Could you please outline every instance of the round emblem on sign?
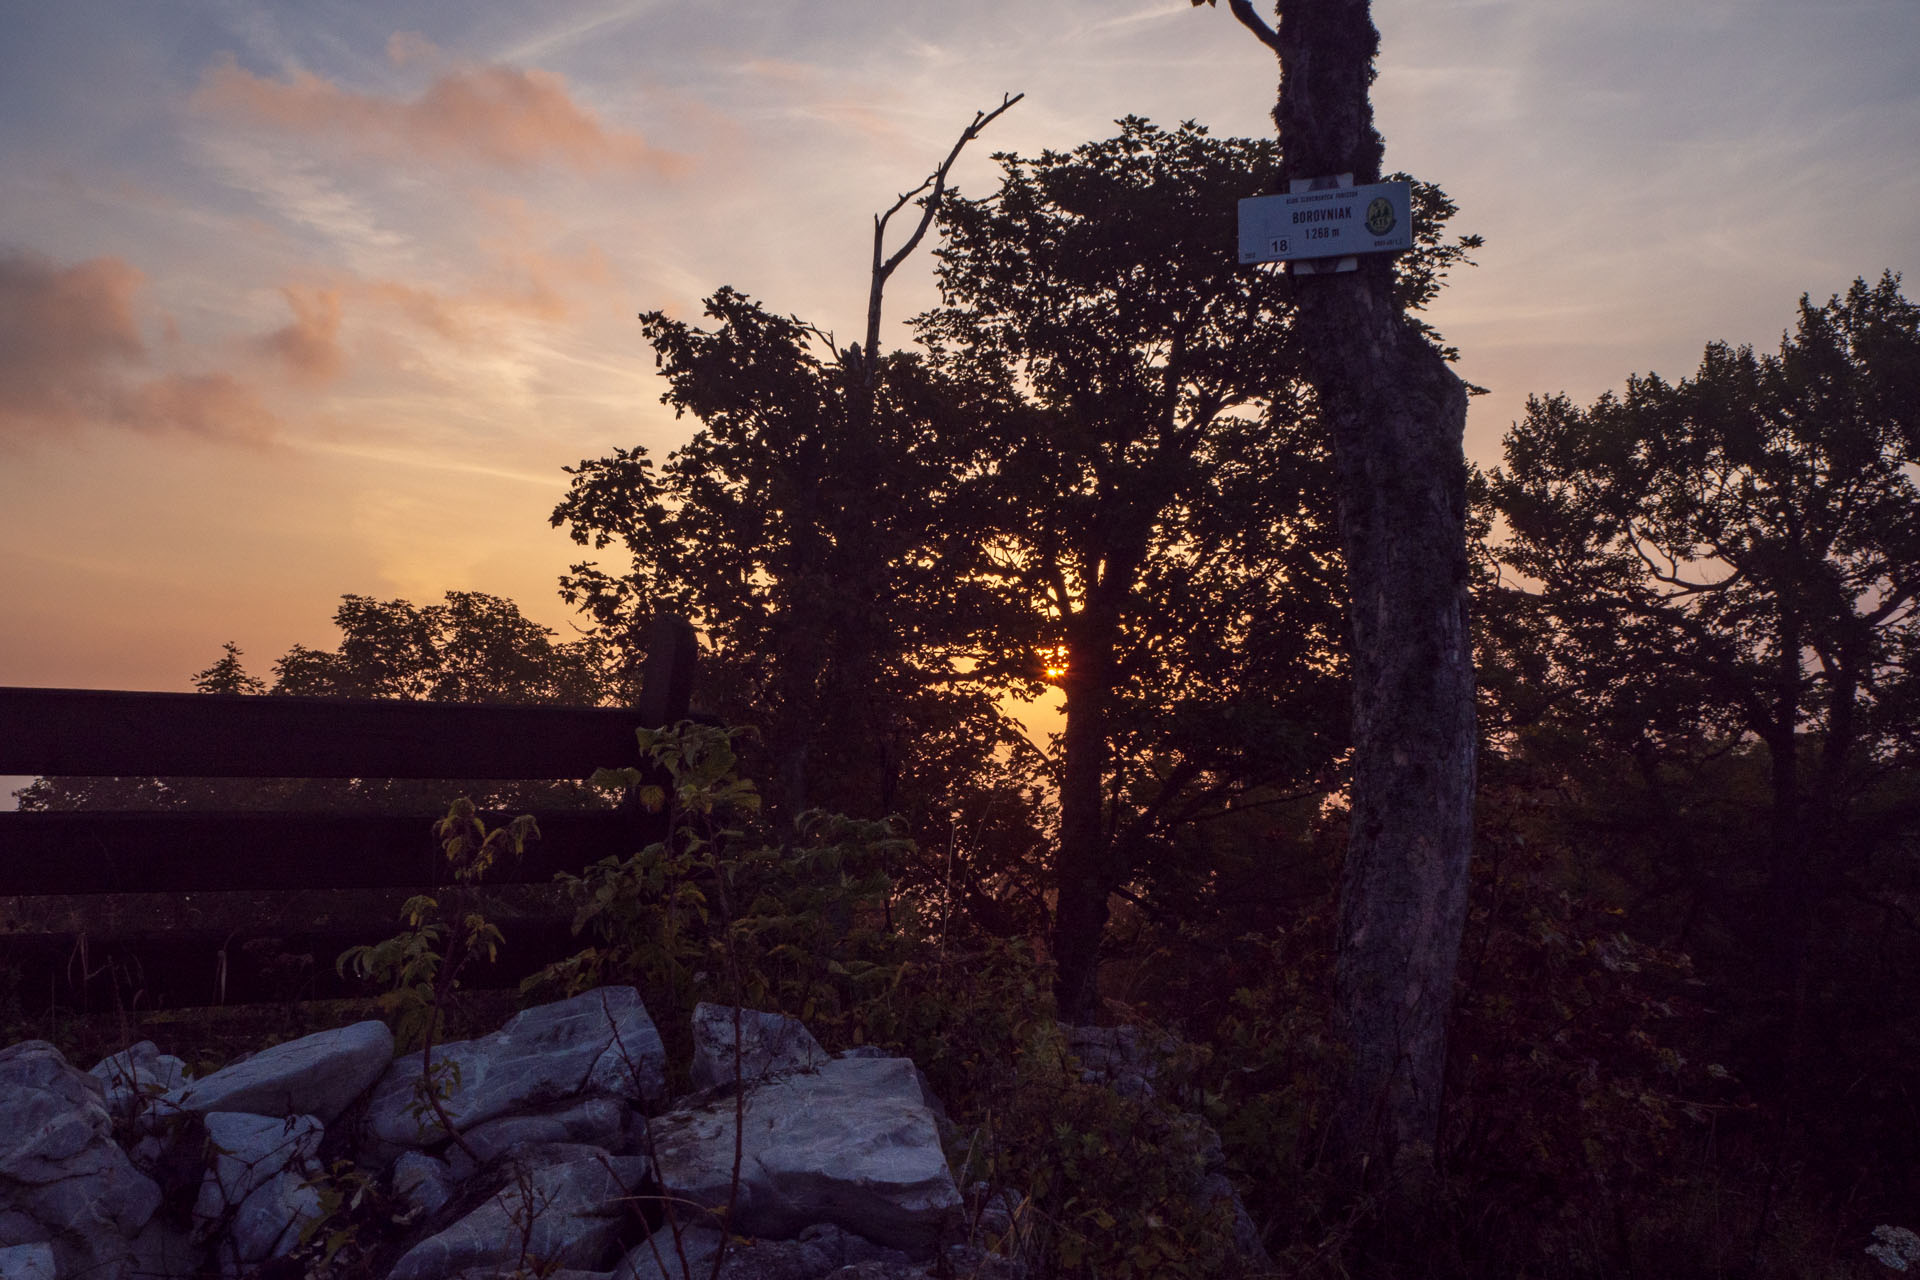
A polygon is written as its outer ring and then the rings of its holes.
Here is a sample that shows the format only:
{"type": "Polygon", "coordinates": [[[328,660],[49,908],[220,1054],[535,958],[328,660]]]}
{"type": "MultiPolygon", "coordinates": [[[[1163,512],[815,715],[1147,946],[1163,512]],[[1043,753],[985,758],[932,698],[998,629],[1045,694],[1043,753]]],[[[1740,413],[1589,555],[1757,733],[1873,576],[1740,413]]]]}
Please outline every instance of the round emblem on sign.
{"type": "Polygon", "coordinates": [[[1365,224],[1369,232],[1376,236],[1384,236],[1393,230],[1397,221],[1395,211],[1390,200],[1384,197],[1380,197],[1371,201],[1366,212],[1365,224]]]}

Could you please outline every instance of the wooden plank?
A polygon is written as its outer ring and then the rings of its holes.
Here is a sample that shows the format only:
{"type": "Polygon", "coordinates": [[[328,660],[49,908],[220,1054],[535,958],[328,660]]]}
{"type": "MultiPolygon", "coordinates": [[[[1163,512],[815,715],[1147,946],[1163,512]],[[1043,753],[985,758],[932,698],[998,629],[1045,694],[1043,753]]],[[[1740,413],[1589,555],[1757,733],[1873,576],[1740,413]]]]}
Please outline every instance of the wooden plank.
{"type": "MultiPolygon", "coordinates": [[[[71,944],[84,935],[98,945],[172,939],[220,947],[232,940],[302,936],[373,940],[397,933],[402,928],[404,903],[420,889],[414,886],[373,889],[218,890],[182,893],[0,895],[0,943],[43,938],[71,944]]],[[[554,883],[508,884],[483,884],[471,897],[477,909],[505,931],[572,920],[572,906],[562,887],[554,883]]],[[[337,951],[325,957],[330,965],[337,951]]]]}
{"type": "Polygon", "coordinates": [[[635,732],[644,722],[634,709],[475,705],[383,700],[242,696],[0,687],[0,774],[55,776],[131,776],[528,779],[585,778],[597,768],[636,762],[635,732]]]}
{"type": "MultiPolygon", "coordinates": [[[[243,889],[305,889],[436,885],[446,880],[444,860],[431,834],[433,818],[326,813],[0,813],[0,895],[178,892],[243,889]]],[[[525,858],[489,877],[499,883],[538,883],[560,870],[576,870],[602,857],[624,855],[660,838],[663,820],[656,815],[610,811],[536,813],[544,838],[529,845],[525,858]]]]}

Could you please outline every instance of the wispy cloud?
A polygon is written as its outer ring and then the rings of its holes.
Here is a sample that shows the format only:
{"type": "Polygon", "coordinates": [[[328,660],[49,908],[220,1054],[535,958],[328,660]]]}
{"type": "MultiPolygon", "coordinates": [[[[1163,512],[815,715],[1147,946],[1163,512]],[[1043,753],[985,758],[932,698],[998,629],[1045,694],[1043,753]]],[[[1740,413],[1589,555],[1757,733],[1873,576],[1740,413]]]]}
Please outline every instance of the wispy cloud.
{"type": "Polygon", "coordinates": [[[350,191],[304,158],[251,139],[229,136],[197,139],[200,152],[228,185],[252,195],[288,222],[318,234],[341,248],[361,270],[375,270],[411,243],[409,237],[393,227],[368,198],[350,191]]]}
{"type": "MultiPolygon", "coordinates": [[[[552,163],[586,173],[624,170],[669,175],[684,169],[686,157],[655,147],[639,134],[609,127],[573,98],[563,77],[551,72],[500,65],[455,66],[434,77],[421,95],[410,100],[356,92],[309,71],[297,71],[284,80],[254,75],[227,55],[208,68],[190,102],[194,108],[238,125],[260,127],[432,163],[465,162],[519,170],[552,163]]],[[[424,54],[419,44],[404,40],[391,50],[406,63],[424,54]]]]}

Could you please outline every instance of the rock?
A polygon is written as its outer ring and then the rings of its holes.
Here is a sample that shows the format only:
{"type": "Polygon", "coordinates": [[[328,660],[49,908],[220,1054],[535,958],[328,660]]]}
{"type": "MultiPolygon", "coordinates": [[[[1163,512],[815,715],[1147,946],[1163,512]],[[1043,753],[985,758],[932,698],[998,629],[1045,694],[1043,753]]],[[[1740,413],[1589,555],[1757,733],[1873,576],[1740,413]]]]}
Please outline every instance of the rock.
{"type": "MultiPolygon", "coordinates": [[[[830,1059],[802,1022],[782,1015],[741,1009],[739,1013],[740,1073],[750,1082],[776,1074],[810,1070],[830,1059]]],[[[694,1089],[702,1090],[735,1080],[735,1027],[733,1007],[702,1002],[696,1006],[692,1017],[693,1045],[690,1073],[694,1089]]]]}
{"type": "MultiPolygon", "coordinates": [[[[729,1249],[719,1274],[720,1280],[814,1280],[841,1273],[844,1268],[864,1264],[897,1268],[897,1274],[923,1278],[926,1272],[913,1266],[905,1253],[879,1246],[830,1224],[818,1224],[803,1230],[795,1240],[737,1240],[729,1249]]],[[[685,1255],[685,1266],[665,1228],[627,1254],[611,1280],[707,1280],[722,1237],[720,1230],[706,1225],[682,1226],[679,1244],[685,1255]]]]}
{"type": "Polygon", "coordinates": [[[318,1190],[309,1184],[321,1172],[316,1156],[325,1131],[319,1119],[311,1116],[280,1118],[243,1113],[214,1112],[205,1117],[211,1160],[194,1208],[195,1237],[214,1241],[213,1254],[225,1275],[239,1275],[255,1269],[259,1264],[288,1254],[298,1243],[302,1228],[323,1216],[318,1190]]]}
{"type": "Polygon", "coordinates": [[[682,1224],[679,1229],[677,1240],[672,1231],[664,1226],[628,1253],[614,1270],[611,1280],[705,1280],[711,1274],[712,1261],[723,1239],[723,1233],[713,1226],[682,1224]]]}
{"type": "Polygon", "coordinates": [[[189,1081],[191,1077],[182,1059],[160,1053],[153,1041],[142,1041],[97,1063],[88,1073],[103,1083],[106,1104],[110,1114],[121,1121],[131,1120],[161,1097],[189,1081]]]}
{"type": "Polygon", "coordinates": [[[383,1022],[369,1020],[273,1046],[201,1079],[183,1085],[169,1093],[169,1100],[181,1109],[202,1114],[213,1112],[239,1112],[278,1117],[309,1114],[329,1123],[385,1073],[393,1058],[393,1036],[383,1022]]]}
{"type": "Polygon", "coordinates": [[[1025,1263],[996,1251],[988,1251],[975,1245],[953,1244],[944,1249],[945,1268],[939,1274],[977,1280],[1028,1280],[1029,1271],[1025,1263]]]}
{"type": "Polygon", "coordinates": [[[967,1190],[968,1238],[983,1243],[1005,1241],[1014,1236],[1017,1225],[1025,1235],[1028,1224],[1022,1211],[1026,1198],[1012,1189],[994,1188],[985,1182],[976,1182],[967,1190]]]}
{"type": "MultiPolygon", "coordinates": [[[[129,1240],[144,1227],[162,1201],[159,1187],[135,1168],[114,1141],[102,1081],[71,1066],[52,1044],[29,1040],[0,1051],[0,1248],[49,1244],[59,1275],[118,1280],[128,1272],[129,1240]]],[[[37,1265],[38,1253],[22,1256],[22,1265],[37,1265]]]]}
{"type": "MultiPolygon", "coordinates": [[[[495,1118],[591,1096],[620,1098],[655,1107],[665,1096],[665,1050],[637,991],[630,987],[608,987],[522,1012],[491,1036],[437,1046],[431,1053],[443,1094],[443,1105],[455,1128],[464,1132],[495,1118]]],[[[447,1139],[437,1115],[419,1110],[423,1055],[415,1052],[394,1061],[374,1089],[366,1119],[371,1141],[362,1149],[375,1160],[390,1160],[404,1149],[434,1146],[447,1139]]]]}
{"type": "Polygon", "coordinates": [[[173,1224],[162,1214],[156,1214],[131,1243],[130,1275],[135,1280],[183,1280],[201,1275],[206,1269],[206,1249],[193,1240],[190,1230],[173,1224]]]}
{"type": "Polygon", "coordinates": [[[56,1280],[56,1269],[52,1245],[43,1242],[0,1248],[0,1280],[56,1280]]]}
{"type": "MultiPolygon", "coordinates": [[[[729,1226],[752,1235],[789,1239],[814,1223],[831,1223],[878,1243],[926,1256],[961,1203],[940,1145],[939,1134],[911,1062],[905,1059],[828,1060],[811,1073],[777,1076],[750,1087],[746,1094],[741,1183],[729,1226]]],[[[666,1113],[652,1121],[650,1139],[666,1191],[712,1208],[728,1204],[733,1161],[735,1101],[727,1097],[666,1113]]]]}
{"type": "Polygon", "coordinates": [[[1155,1098],[1154,1083],[1158,1075],[1158,1060],[1174,1047],[1169,1041],[1150,1046],[1138,1027],[1126,1026],[1108,1028],[1060,1024],[1068,1049],[1081,1064],[1083,1082],[1104,1084],[1121,1097],[1145,1103],[1155,1098]]]}
{"type": "MultiPolygon", "coordinates": [[[[870,1261],[841,1267],[830,1273],[834,1280],[930,1280],[929,1271],[924,1267],[916,1266],[909,1263],[870,1261]]],[[[974,1278],[969,1273],[969,1280],[974,1278]]]]}
{"type": "Polygon", "coordinates": [[[437,1280],[463,1270],[496,1269],[514,1270],[530,1263],[545,1267],[595,1269],[615,1251],[620,1235],[638,1221],[634,1197],[647,1181],[648,1163],[644,1157],[615,1157],[597,1152],[560,1163],[516,1167],[502,1186],[454,1224],[414,1246],[394,1266],[387,1280],[437,1280]]]}
{"type": "Polygon", "coordinates": [[[463,1134],[466,1145],[482,1163],[530,1144],[555,1143],[580,1143],[613,1151],[624,1146],[629,1109],[622,1100],[605,1097],[586,1097],[551,1111],[506,1116],[474,1126],[463,1134]]]}
{"type": "Polygon", "coordinates": [[[436,1213],[453,1198],[459,1187],[447,1161],[416,1151],[403,1152],[395,1162],[391,1174],[392,1193],[406,1202],[416,1215],[429,1216],[436,1213]]]}

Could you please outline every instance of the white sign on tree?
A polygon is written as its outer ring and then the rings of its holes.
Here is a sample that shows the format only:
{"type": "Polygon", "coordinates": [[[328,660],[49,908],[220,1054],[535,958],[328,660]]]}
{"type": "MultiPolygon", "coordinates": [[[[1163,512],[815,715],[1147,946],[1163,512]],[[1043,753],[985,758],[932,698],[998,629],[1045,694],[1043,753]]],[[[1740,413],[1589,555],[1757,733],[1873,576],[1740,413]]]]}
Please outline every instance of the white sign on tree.
{"type": "Polygon", "coordinates": [[[1239,203],[1239,259],[1242,264],[1282,261],[1289,262],[1369,253],[1406,251],[1412,248],[1411,185],[1406,182],[1389,182],[1357,186],[1334,186],[1329,179],[1295,183],[1297,189],[1283,194],[1242,199],[1239,203]]]}

